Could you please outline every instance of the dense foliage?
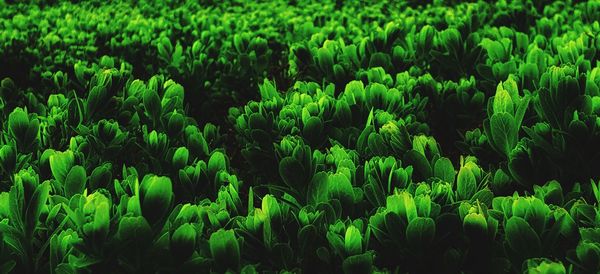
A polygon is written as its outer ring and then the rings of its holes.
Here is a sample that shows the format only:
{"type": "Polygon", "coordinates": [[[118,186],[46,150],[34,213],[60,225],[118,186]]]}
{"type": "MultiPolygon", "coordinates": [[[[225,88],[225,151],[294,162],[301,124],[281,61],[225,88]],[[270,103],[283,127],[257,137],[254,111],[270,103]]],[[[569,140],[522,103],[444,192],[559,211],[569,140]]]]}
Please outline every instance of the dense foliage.
{"type": "Polygon", "coordinates": [[[600,69],[600,1],[501,0],[494,3],[450,1],[187,1],[179,0],[79,1],[0,1],[0,273],[204,273],[208,272],[397,273],[600,273],[600,69]]]}

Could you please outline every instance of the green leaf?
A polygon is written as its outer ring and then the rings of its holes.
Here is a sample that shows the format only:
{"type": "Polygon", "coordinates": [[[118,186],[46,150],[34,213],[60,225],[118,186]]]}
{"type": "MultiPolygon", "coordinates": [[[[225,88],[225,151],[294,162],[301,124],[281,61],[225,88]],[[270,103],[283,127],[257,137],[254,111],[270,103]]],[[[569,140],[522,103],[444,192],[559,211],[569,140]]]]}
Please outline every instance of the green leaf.
{"type": "Polygon", "coordinates": [[[158,121],[162,112],[161,101],[156,91],[151,89],[146,89],[144,94],[143,95],[143,102],[145,109],[149,116],[149,117],[155,121],[158,121]]]}
{"type": "Polygon", "coordinates": [[[502,83],[501,82],[498,86],[496,93],[493,100],[493,112],[496,113],[501,113],[503,112],[508,113],[512,115],[514,112],[514,107],[513,100],[508,92],[502,87],[502,83]]]}
{"type": "Polygon", "coordinates": [[[45,182],[37,187],[31,198],[28,202],[26,212],[27,228],[29,231],[29,233],[33,233],[36,227],[43,209],[46,205],[48,199],[50,188],[49,182],[45,182]]]}
{"type": "Polygon", "coordinates": [[[0,172],[8,173],[12,173],[16,165],[17,159],[17,153],[15,147],[12,145],[2,145],[0,148],[0,172]]]}
{"type": "Polygon", "coordinates": [[[315,205],[327,201],[329,196],[328,191],[328,181],[329,175],[325,172],[317,172],[313,177],[309,185],[309,188],[307,192],[307,200],[309,204],[315,205]]]}
{"type": "Polygon", "coordinates": [[[519,255],[524,258],[530,258],[539,257],[541,254],[541,245],[540,238],[526,221],[520,217],[513,216],[506,223],[505,231],[506,239],[510,248],[519,255]]]}
{"type": "MultiPolygon", "coordinates": [[[[429,25],[426,25],[421,28],[416,38],[417,46],[418,49],[420,54],[429,54],[429,50],[433,46],[432,42],[436,33],[437,32],[435,28],[429,25]]],[[[423,56],[418,56],[421,57],[425,57],[423,56]]]]}
{"type": "Polygon", "coordinates": [[[269,194],[268,194],[263,197],[261,205],[263,213],[271,220],[275,222],[277,224],[281,221],[282,215],[281,208],[277,200],[273,195],[269,194]]]}
{"type": "Polygon", "coordinates": [[[353,255],[357,255],[361,253],[362,253],[362,236],[360,232],[355,226],[351,225],[346,229],[344,244],[346,253],[351,256],[353,255]]]}
{"type": "Polygon", "coordinates": [[[348,177],[342,173],[330,174],[327,181],[327,191],[329,199],[337,199],[344,205],[352,205],[354,201],[354,196],[353,187],[348,177]]]}
{"type": "Polygon", "coordinates": [[[183,107],[184,94],[185,94],[183,86],[172,81],[168,81],[164,85],[168,85],[165,90],[163,97],[161,101],[161,106],[165,113],[171,112],[175,109],[172,108],[182,109],[183,107]],[[169,107],[170,102],[174,102],[172,107],[169,107]]]}
{"type": "Polygon", "coordinates": [[[457,181],[457,194],[459,200],[468,200],[475,194],[477,190],[477,186],[476,179],[474,175],[470,169],[464,167],[459,170],[457,181]]]}
{"type": "Polygon", "coordinates": [[[576,253],[577,257],[582,265],[587,269],[592,270],[598,270],[600,263],[600,246],[598,243],[583,241],[576,247],[576,253]]]}
{"type": "Polygon", "coordinates": [[[219,270],[223,272],[228,269],[236,271],[240,268],[240,247],[233,230],[228,230],[220,229],[210,235],[209,244],[210,252],[214,261],[214,267],[219,270]]]}
{"type": "Polygon", "coordinates": [[[81,166],[77,165],[72,168],[66,177],[64,186],[66,198],[70,198],[76,194],[82,194],[86,186],[87,177],[85,169],[81,166]]]}
{"type": "Polygon", "coordinates": [[[333,54],[328,48],[322,47],[324,48],[319,48],[317,52],[317,56],[318,64],[320,68],[323,72],[328,73],[328,74],[333,73],[333,54]]]}
{"type": "Polygon", "coordinates": [[[563,274],[570,273],[565,268],[562,262],[558,261],[558,262],[551,261],[545,258],[541,259],[542,258],[536,258],[525,261],[524,268],[526,263],[527,270],[526,273],[533,274],[563,274]]]}
{"type": "Polygon", "coordinates": [[[437,160],[434,165],[434,176],[441,179],[446,182],[451,183],[453,183],[455,179],[455,171],[452,163],[449,158],[442,157],[437,160]]]}
{"type": "Polygon", "coordinates": [[[102,165],[95,168],[92,172],[89,179],[90,181],[89,185],[90,189],[94,189],[102,187],[107,187],[112,181],[112,174],[111,169],[112,167],[110,163],[106,163],[102,165]]]}
{"type": "Polygon", "coordinates": [[[516,127],[518,130],[521,126],[523,119],[528,107],[530,100],[530,96],[526,96],[521,99],[514,116],[515,120],[516,127]]]}
{"type": "Polygon", "coordinates": [[[175,254],[176,259],[180,261],[184,261],[188,259],[192,254],[195,249],[197,233],[193,225],[188,223],[185,223],[176,229],[174,233],[172,234],[170,244],[171,249],[175,254]]]}
{"type": "Polygon", "coordinates": [[[368,127],[373,125],[374,113],[373,108],[372,107],[371,109],[368,116],[365,126],[365,129],[368,128],[368,127]]]}
{"type": "Polygon", "coordinates": [[[494,143],[495,147],[497,147],[504,156],[508,157],[513,148],[515,147],[518,140],[518,129],[515,120],[511,114],[505,113],[496,113],[491,116],[490,122],[490,128],[492,136],[490,136],[494,143]]]}
{"type": "Polygon", "coordinates": [[[214,178],[215,175],[220,171],[227,171],[227,160],[226,155],[219,151],[215,151],[211,156],[208,162],[207,169],[208,175],[209,173],[210,178],[214,178]]]}
{"type": "Polygon", "coordinates": [[[465,216],[463,223],[463,228],[466,235],[474,239],[481,240],[488,240],[483,238],[487,234],[488,230],[487,222],[485,217],[483,214],[475,213],[470,213],[465,216]]]}
{"type": "Polygon", "coordinates": [[[446,49],[450,55],[456,56],[461,52],[463,47],[463,43],[462,38],[460,33],[457,29],[453,28],[449,28],[439,33],[440,37],[443,44],[443,45],[446,49]]]}
{"type": "Polygon", "coordinates": [[[143,216],[152,224],[154,224],[163,218],[169,212],[173,197],[172,183],[169,177],[146,176],[140,186],[140,202],[143,216]]]}
{"type": "Polygon", "coordinates": [[[477,201],[487,206],[491,206],[493,198],[494,198],[494,193],[489,189],[487,187],[476,192],[471,198],[471,202],[473,202],[477,201]]]}
{"type": "Polygon", "coordinates": [[[29,118],[27,112],[20,108],[16,108],[9,114],[8,121],[8,129],[12,136],[19,141],[26,139],[27,132],[29,127],[29,118]]]}
{"type": "Polygon", "coordinates": [[[1,265],[0,266],[0,273],[12,273],[12,271],[16,265],[16,262],[11,260],[7,262],[5,262],[1,265]]]}
{"type": "Polygon", "coordinates": [[[409,222],[416,218],[417,218],[417,210],[415,202],[411,194],[405,191],[403,191],[387,197],[386,202],[386,207],[389,211],[393,212],[402,217],[409,222]]]}
{"type": "Polygon", "coordinates": [[[412,247],[417,248],[425,248],[429,246],[433,242],[435,235],[436,228],[434,220],[430,218],[424,217],[417,217],[409,223],[406,229],[406,237],[407,241],[412,247]]]}
{"type": "Polygon", "coordinates": [[[151,237],[152,232],[149,224],[144,217],[140,216],[133,217],[131,216],[124,216],[119,221],[117,232],[116,234],[118,239],[124,241],[132,241],[137,244],[144,246],[151,237]]]}
{"type": "Polygon", "coordinates": [[[506,59],[504,48],[501,42],[497,41],[493,41],[488,39],[484,39],[482,42],[484,47],[487,51],[489,56],[493,59],[499,61],[505,61],[506,59]]]}
{"type": "Polygon", "coordinates": [[[323,139],[323,129],[324,131],[323,123],[321,119],[321,118],[313,116],[313,117],[308,118],[305,122],[303,129],[303,136],[312,144],[313,144],[317,145],[319,140],[323,139]]]}
{"type": "Polygon", "coordinates": [[[177,170],[183,168],[187,165],[189,157],[189,150],[185,147],[179,147],[174,153],[173,157],[172,158],[172,166],[177,170]]]}
{"type": "Polygon", "coordinates": [[[64,184],[66,177],[68,173],[74,165],[74,156],[72,151],[69,150],[65,152],[57,152],[50,156],[49,161],[52,174],[59,183],[64,184]]]}
{"type": "Polygon", "coordinates": [[[424,155],[413,149],[411,149],[404,154],[403,161],[408,165],[412,165],[415,171],[413,174],[415,181],[427,180],[426,179],[432,177],[432,169],[430,163],[424,155]]]}
{"type": "Polygon", "coordinates": [[[284,183],[291,187],[300,187],[301,185],[307,183],[303,181],[304,168],[300,162],[294,158],[289,156],[282,159],[279,163],[279,174],[284,183]]]}
{"type": "Polygon", "coordinates": [[[105,240],[107,236],[109,231],[110,221],[110,201],[104,195],[99,192],[96,192],[89,196],[84,208],[85,211],[92,211],[92,221],[84,224],[83,227],[84,234],[89,238],[94,240],[101,241],[105,240]]]}
{"type": "Polygon", "coordinates": [[[342,264],[342,267],[345,274],[366,274],[373,273],[373,254],[369,253],[351,256],[345,259],[342,264]]]}

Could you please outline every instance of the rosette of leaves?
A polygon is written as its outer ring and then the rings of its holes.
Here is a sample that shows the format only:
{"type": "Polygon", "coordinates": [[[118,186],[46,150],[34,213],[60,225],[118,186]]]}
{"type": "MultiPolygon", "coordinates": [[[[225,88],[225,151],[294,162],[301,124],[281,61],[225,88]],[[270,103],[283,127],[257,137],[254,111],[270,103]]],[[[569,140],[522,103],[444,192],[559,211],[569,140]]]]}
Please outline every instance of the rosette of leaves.
{"type": "Polygon", "coordinates": [[[487,206],[483,203],[477,201],[472,204],[468,202],[462,202],[459,207],[459,215],[462,221],[462,230],[468,241],[468,248],[464,254],[465,260],[464,268],[476,271],[485,271],[491,265],[498,269],[502,269],[507,263],[503,258],[495,254],[496,244],[495,245],[499,222],[488,213],[487,206]]]}
{"type": "MultiPolygon", "coordinates": [[[[246,82],[257,83],[265,74],[271,66],[273,51],[270,47],[268,40],[253,33],[236,33],[231,36],[231,43],[233,46],[227,51],[224,54],[228,60],[232,60],[232,62],[225,64],[225,70],[227,73],[221,80],[225,87],[233,86],[232,83],[246,82]]],[[[243,90],[241,95],[245,97],[253,97],[247,94],[243,90]]],[[[252,86],[245,88],[249,92],[252,86]]]]}
{"type": "Polygon", "coordinates": [[[239,184],[235,175],[229,174],[229,159],[222,151],[215,151],[209,156],[207,161],[201,160],[195,160],[191,161],[189,150],[185,147],[180,147],[173,151],[171,163],[173,170],[172,172],[177,175],[178,183],[174,185],[174,191],[177,197],[184,198],[184,200],[194,200],[200,197],[209,197],[214,198],[221,187],[229,184],[237,188],[239,184]]]}
{"type": "MultiPolygon", "coordinates": [[[[15,141],[4,144],[0,147],[0,170],[6,177],[0,180],[0,182],[5,183],[12,182],[12,176],[16,171],[21,169],[29,162],[30,156],[28,155],[19,154],[17,151],[15,141]]],[[[2,189],[10,188],[13,185],[7,184],[2,186],[2,189]]]]}
{"type": "Polygon", "coordinates": [[[330,263],[321,259],[321,253],[326,252],[325,249],[329,246],[329,242],[326,237],[329,225],[338,222],[340,214],[334,207],[335,203],[322,203],[315,206],[309,205],[302,207],[296,214],[299,227],[297,236],[298,240],[298,251],[297,255],[301,257],[299,262],[301,267],[308,270],[328,269],[332,266],[330,263]]]}
{"type": "Polygon", "coordinates": [[[399,118],[403,118],[412,114],[418,117],[423,114],[420,112],[424,110],[427,99],[422,98],[420,94],[412,92],[417,83],[407,72],[397,74],[395,80],[389,81],[376,80],[371,78],[371,72],[375,72],[380,71],[385,74],[385,71],[380,68],[376,68],[368,71],[368,78],[362,81],[350,81],[345,87],[343,95],[351,108],[357,108],[363,114],[360,116],[366,118],[370,111],[375,111],[379,110],[393,115],[399,118]],[[369,83],[365,86],[363,82],[369,83]]]}
{"type": "Polygon", "coordinates": [[[308,204],[316,206],[322,203],[329,203],[345,215],[350,215],[359,208],[358,204],[363,201],[363,193],[362,189],[354,185],[352,175],[350,169],[346,168],[342,168],[334,172],[319,172],[314,175],[310,183],[307,195],[308,204]]]}
{"type": "Polygon", "coordinates": [[[414,33],[412,38],[414,42],[415,54],[414,54],[416,59],[415,61],[417,64],[422,63],[429,63],[432,59],[431,51],[433,48],[433,43],[438,31],[434,26],[428,25],[423,25],[419,31],[414,33]]]}
{"type": "Polygon", "coordinates": [[[278,136],[275,126],[275,115],[269,110],[265,104],[257,102],[249,102],[243,109],[243,111],[238,111],[229,116],[235,123],[234,127],[243,146],[241,153],[250,165],[259,171],[264,167],[271,166],[275,160],[275,154],[273,149],[274,137],[278,136]]]}
{"type": "Polygon", "coordinates": [[[511,159],[511,165],[515,178],[523,184],[530,184],[536,180],[542,179],[546,180],[557,179],[562,183],[571,186],[577,181],[585,181],[589,178],[595,176],[596,171],[584,167],[596,161],[594,154],[589,152],[596,146],[597,135],[595,122],[597,115],[594,111],[594,97],[582,93],[587,92],[594,93],[593,88],[593,73],[587,78],[592,81],[588,84],[592,89],[585,91],[581,87],[583,77],[574,72],[571,67],[553,67],[542,76],[545,85],[550,85],[552,92],[545,86],[541,88],[534,106],[541,119],[538,123],[531,127],[525,127],[524,131],[529,136],[522,143],[522,149],[516,150],[511,159]],[[549,175],[544,176],[544,171],[540,175],[525,172],[528,166],[535,166],[535,169],[544,170],[549,175]]]}
{"type": "Polygon", "coordinates": [[[171,74],[176,74],[174,75],[183,74],[185,67],[185,56],[183,51],[183,47],[178,41],[174,47],[170,39],[166,37],[163,37],[156,42],[156,46],[159,60],[165,65],[164,69],[171,74]]]}
{"type": "Polygon", "coordinates": [[[178,118],[173,116],[179,112],[183,112],[184,98],[184,87],[171,80],[164,81],[162,77],[153,76],[149,82],[147,88],[143,88],[143,84],[137,93],[143,104],[144,113],[140,113],[140,117],[144,117],[150,121],[153,128],[156,129],[161,129],[173,135],[174,135],[183,128],[183,123],[186,121],[173,121],[178,118]]]}
{"type": "Polygon", "coordinates": [[[382,111],[371,111],[367,119],[366,124],[356,141],[356,150],[362,157],[367,158],[377,156],[382,156],[403,155],[410,151],[413,145],[413,141],[419,136],[410,136],[413,134],[421,136],[428,130],[422,128],[420,123],[413,120],[411,115],[405,119],[395,120],[393,114],[382,111]]]}
{"type": "MultiPolygon", "coordinates": [[[[402,155],[412,147],[412,140],[409,131],[411,124],[405,124],[408,122],[402,121],[387,120],[379,129],[379,133],[383,138],[383,142],[388,145],[393,155],[402,155]]],[[[378,144],[380,139],[372,136],[373,140],[373,144],[378,144]]],[[[368,138],[367,141],[368,144],[368,138]]]]}
{"type": "MultiPolygon", "coordinates": [[[[485,172],[481,167],[477,165],[477,159],[472,157],[467,157],[465,158],[461,158],[461,166],[456,177],[456,201],[462,201],[479,202],[487,206],[491,206],[491,201],[494,196],[491,190],[487,186],[490,175],[485,172]]],[[[444,174],[450,173],[449,165],[446,162],[445,167],[446,170],[444,174]]]]}
{"type": "Polygon", "coordinates": [[[565,209],[559,208],[551,208],[541,200],[533,196],[527,197],[520,197],[516,194],[512,197],[495,197],[492,203],[492,209],[488,213],[503,224],[504,248],[507,258],[510,260],[513,267],[518,269],[522,262],[527,259],[548,256],[564,257],[567,251],[575,247],[579,237],[576,224],[572,217],[565,209]]]}
{"type": "Polygon", "coordinates": [[[118,122],[114,121],[108,121],[103,119],[94,124],[89,135],[87,135],[87,141],[97,154],[98,153],[100,158],[107,158],[103,155],[114,155],[128,147],[130,141],[129,132],[122,130],[118,122]]]}
{"type": "Polygon", "coordinates": [[[428,178],[432,177],[435,164],[440,157],[440,150],[439,145],[433,137],[423,135],[413,136],[412,149],[405,152],[402,159],[406,166],[413,166],[413,180],[418,182],[427,180],[428,178]]]}
{"type": "Polygon", "coordinates": [[[373,262],[374,256],[373,252],[368,250],[370,231],[370,227],[360,219],[355,221],[346,223],[339,221],[334,224],[330,225],[326,237],[330,245],[330,249],[320,249],[319,258],[331,264],[339,265],[337,261],[341,260],[342,269],[344,273],[371,273],[373,270],[373,262]]]}
{"type": "MultiPolygon", "coordinates": [[[[391,72],[387,71],[382,67],[374,67],[368,69],[359,71],[356,75],[356,79],[364,83],[368,84],[377,83],[385,85],[387,87],[393,87],[396,80],[392,77],[391,72]]],[[[395,76],[401,75],[400,73],[395,76]]]]}
{"type": "Polygon", "coordinates": [[[598,221],[598,215],[595,208],[595,203],[593,204],[589,203],[582,199],[574,199],[567,204],[571,207],[569,209],[569,213],[580,229],[581,228],[592,228],[597,227],[598,221]]]}
{"type": "Polygon", "coordinates": [[[500,3],[494,10],[493,14],[490,14],[490,24],[497,26],[508,25],[517,30],[522,31],[526,31],[536,23],[533,19],[539,17],[543,6],[545,4],[544,0],[531,5],[525,5],[525,3],[510,2],[500,3]]]}
{"type": "Polygon", "coordinates": [[[373,238],[370,244],[376,252],[375,264],[389,267],[397,265],[399,260],[407,269],[415,271],[435,270],[435,264],[427,263],[431,256],[444,249],[436,244],[436,219],[440,213],[440,206],[432,202],[428,194],[421,194],[414,196],[405,191],[399,191],[387,197],[386,206],[381,208],[369,218],[369,225],[373,238]]]}
{"type": "MultiPolygon", "coordinates": [[[[193,42],[191,47],[188,47],[186,52],[187,54],[184,59],[186,63],[185,78],[184,82],[186,87],[193,87],[210,88],[210,85],[215,83],[216,73],[218,72],[219,64],[218,57],[219,53],[218,49],[221,45],[222,41],[217,38],[214,32],[207,30],[203,30],[197,40],[193,42]]],[[[189,95],[193,98],[201,98],[198,93],[189,95]]]]}
{"type": "Polygon", "coordinates": [[[384,206],[386,197],[392,194],[397,189],[406,189],[411,182],[412,170],[412,166],[404,167],[401,161],[391,157],[382,158],[380,157],[374,157],[365,163],[364,168],[364,179],[363,190],[365,194],[365,198],[370,202],[373,207],[379,207],[384,206]]]}
{"type": "Polygon", "coordinates": [[[562,186],[557,180],[553,180],[548,182],[542,186],[536,185],[533,186],[534,192],[534,196],[545,202],[547,204],[551,204],[559,206],[562,206],[572,201],[567,200],[569,195],[565,195],[562,186]]]}
{"type": "Polygon", "coordinates": [[[566,268],[562,261],[556,261],[546,258],[535,258],[527,260],[524,264],[523,269],[524,273],[528,273],[532,274],[537,273],[553,273],[557,274],[568,273],[566,268]]]}
{"type": "Polygon", "coordinates": [[[5,114],[9,109],[14,108],[18,106],[22,106],[26,103],[25,98],[26,100],[25,92],[19,88],[15,82],[12,78],[7,77],[0,80],[0,98],[2,98],[2,108],[0,108],[0,113],[5,114]]]}
{"type": "Polygon", "coordinates": [[[35,149],[35,145],[39,142],[38,135],[40,124],[36,114],[29,114],[27,110],[28,109],[16,108],[8,115],[7,132],[12,139],[15,140],[18,151],[23,152],[28,152],[35,149]]]}
{"type": "Polygon", "coordinates": [[[346,83],[352,79],[355,73],[362,65],[364,61],[364,51],[360,51],[360,47],[354,44],[346,45],[337,41],[327,40],[317,40],[306,43],[300,43],[292,46],[290,50],[290,60],[291,72],[297,74],[297,78],[315,81],[324,78],[333,83],[346,83]]]}
{"type": "Polygon", "coordinates": [[[561,64],[568,64],[572,65],[578,69],[582,73],[588,73],[591,69],[591,63],[589,59],[594,57],[596,53],[595,47],[587,46],[591,43],[595,42],[585,35],[581,35],[575,39],[569,39],[560,37],[556,38],[554,46],[557,50],[558,58],[561,64]]]}
{"type": "Polygon", "coordinates": [[[113,99],[118,93],[122,91],[128,78],[123,72],[113,68],[99,71],[94,74],[88,83],[87,90],[87,96],[85,100],[73,110],[78,114],[79,123],[85,123],[95,121],[99,117],[111,117],[115,114],[113,110],[117,108],[117,101],[113,99]]]}
{"type": "Polygon", "coordinates": [[[258,260],[264,260],[265,257],[270,257],[264,262],[271,267],[282,267],[291,269],[297,265],[299,259],[296,255],[297,250],[292,249],[293,246],[285,240],[294,237],[297,229],[292,209],[285,201],[293,201],[293,198],[286,194],[282,197],[280,201],[272,195],[268,194],[263,197],[260,208],[255,208],[249,203],[249,213],[247,217],[239,223],[239,228],[236,228],[236,232],[244,238],[244,247],[249,251],[244,257],[253,261],[258,260]]]}
{"type": "Polygon", "coordinates": [[[67,215],[72,222],[73,227],[77,229],[78,233],[82,237],[83,243],[76,247],[83,255],[70,263],[76,268],[95,267],[103,267],[102,259],[102,252],[107,249],[111,231],[111,210],[113,205],[111,200],[100,192],[95,192],[86,196],[82,195],[77,195],[71,199],[72,203],[67,211],[67,215]]]}
{"type": "Polygon", "coordinates": [[[600,263],[599,259],[600,249],[600,230],[597,228],[580,228],[579,232],[581,236],[581,239],[574,250],[570,251],[569,258],[576,263],[574,264],[576,271],[583,273],[588,272],[590,273],[600,271],[600,263]]]}
{"type": "Polygon", "coordinates": [[[207,164],[203,161],[199,161],[193,164],[188,165],[178,171],[178,175],[179,183],[174,188],[175,193],[181,194],[177,197],[186,196],[190,196],[186,199],[193,199],[198,196],[209,195],[213,194],[213,188],[209,187],[211,185],[207,169],[207,164]]]}
{"type": "Polygon", "coordinates": [[[477,71],[485,78],[492,82],[497,82],[507,78],[511,74],[517,73],[517,61],[514,60],[513,53],[513,40],[508,37],[500,37],[496,40],[492,40],[488,38],[483,38],[480,43],[487,53],[487,60],[486,64],[481,64],[477,67],[477,71]]]}
{"type": "Polygon", "coordinates": [[[477,87],[479,83],[474,76],[467,78],[461,78],[458,82],[450,81],[439,83],[433,79],[431,75],[427,74],[419,77],[419,83],[416,88],[427,95],[427,109],[429,113],[426,116],[432,128],[436,132],[445,132],[438,135],[443,139],[438,140],[443,144],[452,144],[460,139],[460,133],[464,131],[478,125],[484,116],[483,108],[485,99],[485,94],[477,87]]]}
{"type": "Polygon", "coordinates": [[[546,53],[535,44],[529,48],[525,58],[524,58],[523,62],[519,67],[519,74],[521,81],[522,88],[530,91],[534,91],[541,86],[539,82],[541,76],[547,69],[551,56],[546,53]]]}
{"type": "Polygon", "coordinates": [[[300,198],[306,197],[306,194],[309,184],[315,173],[316,167],[313,158],[313,153],[311,147],[305,144],[302,138],[291,136],[285,136],[279,144],[275,144],[276,155],[279,160],[279,174],[285,185],[289,188],[289,192],[298,193],[297,197],[300,198]]]}
{"type": "Polygon", "coordinates": [[[553,66],[548,68],[542,75],[540,79],[540,86],[535,103],[535,109],[540,118],[549,123],[551,127],[559,129],[566,129],[571,121],[573,111],[576,110],[581,103],[581,96],[584,95],[585,90],[583,87],[584,75],[579,73],[575,66],[569,65],[565,65],[560,67],[553,66]]]}
{"type": "Polygon", "coordinates": [[[174,231],[170,232],[170,250],[174,253],[173,256],[177,262],[184,262],[190,258],[194,252],[197,247],[196,246],[198,233],[197,228],[193,224],[185,223],[174,229],[174,231]]]}
{"type": "MultiPolygon", "coordinates": [[[[541,182],[559,178],[559,174],[560,170],[547,158],[547,154],[540,148],[535,146],[535,142],[524,137],[517,145],[510,155],[510,159],[508,165],[509,172],[507,172],[516,182],[525,187],[529,188],[537,182],[541,182]]],[[[538,124],[536,126],[536,130],[541,130],[545,135],[549,133],[547,125],[538,124]]],[[[569,179],[564,182],[571,180],[569,179]]]]}
{"type": "Polygon", "coordinates": [[[302,136],[312,147],[321,147],[326,140],[327,133],[325,126],[325,121],[331,113],[333,108],[332,100],[330,100],[326,97],[322,97],[321,99],[315,102],[308,102],[302,106],[300,115],[302,136]]]}
{"type": "Polygon", "coordinates": [[[484,122],[484,130],[491,146],[504,158],[508,158],[513,149],[515,148],[519,139],[519,133],[529,102],[529,96],[520,97],[516,81],[512,77],[506,81],[498,84],[495,96],[491,97],[489,100],[487,109],[488,117],[484,122]]]}
{"type": "Polygon", "coordinates": [[[50,151],[49,160],[50,169],[54,179],[55,189],[62,189],[62,194],[65,198],[69,199],[76,194],[83,194],[84,190],[87,186],[87,176],[85,168],[79,165],[76,165],[76,154],[70,150],[63,152],[58,152],[50,151]]]}
{"type": "Polygon", "coordinates": [[[153,129],[150,133],[145,125],[142,128],[142,137],[143,143],[146,149],[147,156],[154,168],[158,169],[162,166],[162,162],[168,162],[166,157],[169,146],[169,138],[165,133],[154,130],[153,129]]]}
{"type": "Polygon", "coordinates": [[[476,32],[470,33],[462,33],[455,28],[451,27],[437,33],[436,39],[434,39],[434,49],[430,50],[433,57],[434,65],[432,68],[440,74],[445,76],[449,79],[457,79],[475,74],[475,69],[480,62],[482,54],[483,48],[480,44],[481,40],[480,34],[476,32]]]}
{"type": "Polygon", "coordinates": [[[38,175],[30,168],[19,171],[15,176],[14,184],[8,193],[8,196],[3,195],[5,202],[1,203],[3,219],[0,223],[0,233],[3,236],[2,241],[6,254],[10,254],[17,262],[16,266],[10,267],[10,260],[5,267],[10,268],[14,271],[33,272],[40,271],[43,267],[40,253],[44,252],[45,246],[47,239],[39,233],[44,229],[44,218],[43,213],[48,210],[47,206],[50,190],[50,184],[47,182],[40,183],[38,175]]]}
{"type": "MultiPolygon", "coordinates": [[[[197,126],[189,125],[184,128],[183,134],[183,142],[190,153],[190,156],[195,157],[202,159],[210,154],[210,146],[209,141],[206,140],[205,135],[197,126]]],[[[209,132],[208,127],[208,123],[204,130],[208,133],[209,132]]]]}

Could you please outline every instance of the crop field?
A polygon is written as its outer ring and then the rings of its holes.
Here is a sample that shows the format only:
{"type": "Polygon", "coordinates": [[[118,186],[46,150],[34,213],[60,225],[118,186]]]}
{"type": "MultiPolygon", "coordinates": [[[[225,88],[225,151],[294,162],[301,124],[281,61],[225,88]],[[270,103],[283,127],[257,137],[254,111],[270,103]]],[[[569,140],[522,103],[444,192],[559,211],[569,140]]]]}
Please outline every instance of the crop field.
{"type": "Polygon", "coordinates": [[[600,1],[502,0],[498,1],[414,0],[321,1],[301,0],[261,1],[229,0],[89,0],[0,0],[0,273],[32,274],[121,273],[466,273],[600,274],[600,1]]]}

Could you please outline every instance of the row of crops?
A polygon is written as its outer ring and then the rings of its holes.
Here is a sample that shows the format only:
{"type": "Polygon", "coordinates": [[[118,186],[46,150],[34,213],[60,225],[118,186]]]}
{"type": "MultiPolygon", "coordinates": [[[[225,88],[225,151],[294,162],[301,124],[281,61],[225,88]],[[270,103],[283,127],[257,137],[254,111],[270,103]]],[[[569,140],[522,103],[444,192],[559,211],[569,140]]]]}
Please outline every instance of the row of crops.
{"type": "Polygon", "coordinates": [[[0,273],[586,273],[600,273],[600,51],[600,1],[501,0],[494,3],[483,1],[210,1],[158,0],[86,1],[0,1],[0,273]]]}

